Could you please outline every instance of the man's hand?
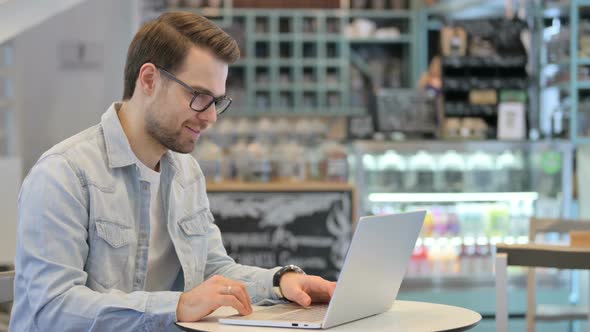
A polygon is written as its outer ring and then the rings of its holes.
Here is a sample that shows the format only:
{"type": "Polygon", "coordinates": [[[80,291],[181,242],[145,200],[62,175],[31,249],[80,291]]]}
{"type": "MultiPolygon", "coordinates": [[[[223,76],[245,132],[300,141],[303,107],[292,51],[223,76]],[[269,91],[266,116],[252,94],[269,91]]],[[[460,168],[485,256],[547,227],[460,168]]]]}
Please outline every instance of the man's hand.
{"type": "Polygon", "coordinates": [[[178,322],[190,322],[197,321],[210,314],[221,306],[229,306],[234,308],[242,315],[247,315],[252,313],[251,300],[246,288],[243,283],[215,275],[198,286],[187,292],[181,293],[176,312],[178,322]]]}
{"type": "Polygon", "coordinates": [[[308,306],[314,302],[329,302],[334,292],[336,286],[336,282],[330,282],[318,276],[313,276],[301,274],[293,272],[288,272],[281,277],[280,284],[281,291],[286,298],[303,306],[308,306]]]}

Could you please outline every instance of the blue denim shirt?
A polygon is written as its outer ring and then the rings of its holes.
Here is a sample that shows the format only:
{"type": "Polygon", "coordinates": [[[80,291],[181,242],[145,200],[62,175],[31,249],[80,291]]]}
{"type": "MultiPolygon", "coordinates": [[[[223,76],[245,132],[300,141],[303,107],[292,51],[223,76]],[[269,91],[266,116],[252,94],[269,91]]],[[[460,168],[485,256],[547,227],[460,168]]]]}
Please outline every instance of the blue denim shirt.
{"type": "Polygon", "coordinates": [[[163,330],[176,321],[176,307],[182,290],[190,290],[212,275],[219,274],[245,283],[254,303],[267,299],[277,299],[272,290],[272,278],[275,271],[236,264],[227,254],[223,246],[220,233],[210,213],[203,174],[193,156],[168,151],[160,161],[163,207],[169,233],[181,265],[175,291],[164,289],[158,292],[144,292],[148,259],[150,227],[149,216],[150,190],[148,182],[141,181],[132,150],[116,114],[120,104],[115,103],[103,115],[100,123],[58,144],[42,155],[24,181],[19,195],[15,290],[15,298],[10,327],[10,331],[146,331],[163,330]]]}

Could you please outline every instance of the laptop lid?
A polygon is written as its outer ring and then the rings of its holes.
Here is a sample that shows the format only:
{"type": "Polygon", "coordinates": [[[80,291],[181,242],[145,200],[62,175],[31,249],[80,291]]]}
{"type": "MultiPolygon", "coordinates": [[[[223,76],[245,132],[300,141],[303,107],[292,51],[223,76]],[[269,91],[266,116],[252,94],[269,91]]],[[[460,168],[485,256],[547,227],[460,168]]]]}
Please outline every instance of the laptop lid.
{"type": "Polygon", "coordinates": [[[377,216],[362,217],[358,223],[342,269],[340,273],[335,291],[329,305],[322,327],[327,328],[384,312],[390,309],[397,295],[407,268],[414,247],[426,215],[426,211],[418,211],[405,213],[377,216]]]}
{"type": "Polygon", "coordinates": [[[308,328],[328,328],[384,312],[390,309],[396,297],[407,268],[414,247],[427,211],[405,213],[379,216],[362,217],[359,221],[349,248],[332,298],[327,309],[321,313],[325,319],[318,318],[313,320],[305,319],[295,311],[303,311],[303,308],[296,305],[279,305],[260,311],[248,316],[235,316],[219,319],[220,323],[227,324],[261,326],[308,328]],[[293,311],[289,318],[283,316],[283,309],[285,313],[293,311]]]}

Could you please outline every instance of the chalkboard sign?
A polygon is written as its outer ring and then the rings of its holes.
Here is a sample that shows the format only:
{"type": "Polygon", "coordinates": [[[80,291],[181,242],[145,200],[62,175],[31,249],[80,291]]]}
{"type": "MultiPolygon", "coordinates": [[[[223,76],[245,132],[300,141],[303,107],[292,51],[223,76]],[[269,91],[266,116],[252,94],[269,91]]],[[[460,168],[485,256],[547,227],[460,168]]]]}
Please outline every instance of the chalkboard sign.
{"type": "Polygon", "coordinates": [[[292,192],[277,191],[273,192],[239,192],[225,191],[209,192],[210,208],[222,233],[223,242],[228,254],[241,264],[270,268],[290,264],[298,265],[309,274],[319,275],[329,280],[336,280],[351,240],[353,215],[353,190],[341,192],[332,191],[292,192]]]}

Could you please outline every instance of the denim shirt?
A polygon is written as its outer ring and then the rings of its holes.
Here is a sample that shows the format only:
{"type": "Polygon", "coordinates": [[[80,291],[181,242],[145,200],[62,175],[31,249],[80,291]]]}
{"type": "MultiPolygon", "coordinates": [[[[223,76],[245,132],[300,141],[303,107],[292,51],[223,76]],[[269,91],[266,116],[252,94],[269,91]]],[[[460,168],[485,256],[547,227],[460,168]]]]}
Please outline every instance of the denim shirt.
{"type": "Polygon", "coordinates": [[[140,180],[135,158],[117,115],[120,104],[114,103],[103,115],[100,123],[58,144],[42,155],[23,182],[18,202],[18,219],[15,287],[15,297],[10,326],[10,331],[146,331],[163,330],[176,321],[176,307],[182,290],[187,291],[199,285],[205,279],[217,274],[245,283],[254,303],[267,299],[277,299],[272,290],[272,277],[278,268],[268,270],[236,264],[227,254],[222,243],[220,232],[209,209],[204,176],[193,156],[168,151],[160,161],[162,202],[168,230],[181,266],[175,291],[167,289],[156,292],[144,292],[146,278],[150,232],[150,184],[140,180]]]}

